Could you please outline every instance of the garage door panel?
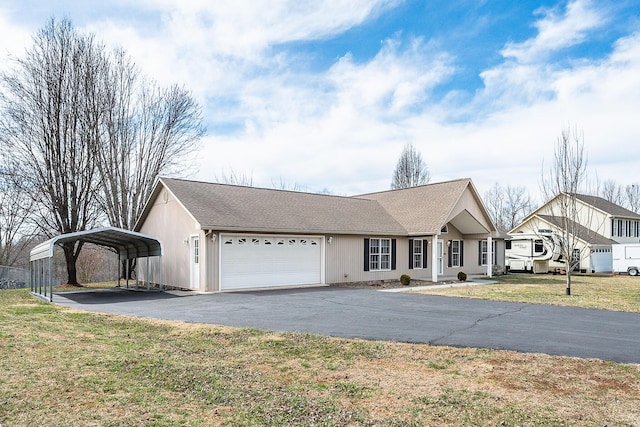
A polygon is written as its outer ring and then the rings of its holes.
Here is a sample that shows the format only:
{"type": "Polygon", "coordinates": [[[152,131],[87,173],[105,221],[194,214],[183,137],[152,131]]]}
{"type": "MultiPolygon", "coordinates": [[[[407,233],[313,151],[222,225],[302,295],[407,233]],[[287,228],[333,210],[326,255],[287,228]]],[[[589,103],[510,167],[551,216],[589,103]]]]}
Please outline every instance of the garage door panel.
{"type": "Polygon", "coordinates": [[[223,235],[221,249],[221,289],[225,290],[275,286],[314,284],[322,282],[321,268],[322,258],[322,239],[318,237],[294,236],[263,236],[223,235]]]}

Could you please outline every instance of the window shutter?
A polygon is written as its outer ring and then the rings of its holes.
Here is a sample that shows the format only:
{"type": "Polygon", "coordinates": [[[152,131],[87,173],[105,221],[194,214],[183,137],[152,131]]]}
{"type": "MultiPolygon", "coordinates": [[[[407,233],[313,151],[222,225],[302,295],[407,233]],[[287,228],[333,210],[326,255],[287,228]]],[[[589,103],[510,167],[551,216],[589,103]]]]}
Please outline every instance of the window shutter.
{"type": "Polygon", "coordinates": [[[413,269],[413,249],[414,241],[413,239],[409,239],[409,269],[413,269]]]}
{"type": "Polygon", "coordinates": [[[463,259],[464,249],[464,241],[462,240],[460,240],[460,267],[463,267],[463,263],[464,263],[463,259]]]}
{"type": "Polygon", "coordinates": [[[482,240],[478,241],[478,265],[482,265],[482,240]]]}
{"type": "Polygon", "coordinates": [[[391,239],[391,270],[396,270],[396,239],[391,239]]]}
{"type": "Polygon", "coordinates": [[[364,241],[364,271],[369,271],[369,249],[370,251],[369,244],[369,238],[365,238],[364,241]]]}
{"type": "Polygon", "coordinates": [[[423,260],[423,268],[427,268],[428,264],[427,263],[428,258],[427,254],[428,244],[428,240],[424,239],[423,242],[423,252],[422,256],[423,260]]]}
{"type": "Polygon", "coordinates": [[[450,239],[447,243],[448,250],[448,267],[452,267],[452,242],[450,239]]]}

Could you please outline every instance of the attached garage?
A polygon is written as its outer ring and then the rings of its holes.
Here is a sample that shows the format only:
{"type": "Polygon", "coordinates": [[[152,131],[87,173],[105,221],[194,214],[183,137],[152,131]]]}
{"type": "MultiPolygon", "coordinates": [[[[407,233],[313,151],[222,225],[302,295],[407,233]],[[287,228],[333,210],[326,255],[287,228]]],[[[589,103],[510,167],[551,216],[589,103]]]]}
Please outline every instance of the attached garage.
{"type": "Polygon", "coordinates": [[[590,260],[591,270],[593,272],[609,272],[613,271],[612,251],[611,246],[606,247],[596,247],[592,249],[590,260]]]}
{"type": "Polygon", "coordinates": [[[324,236],[280,235],[220,234],[220,290],[226,290],[319,284],[324,283],[324,236]]]}

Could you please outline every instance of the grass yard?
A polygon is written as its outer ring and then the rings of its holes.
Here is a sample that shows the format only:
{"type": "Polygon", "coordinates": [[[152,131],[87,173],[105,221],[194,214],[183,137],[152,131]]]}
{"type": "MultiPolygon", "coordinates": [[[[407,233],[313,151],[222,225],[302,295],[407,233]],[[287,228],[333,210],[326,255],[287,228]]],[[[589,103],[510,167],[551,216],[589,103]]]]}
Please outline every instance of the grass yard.
{"type": "Polygon", "coordinates": [[[4,426],[233,426],[244,425],[389,426],[459,425],[470,426],[501,425],[512,426],[640,426],[640,366],[598,361],[499,351],[338,339],[295,333],[278,334],[263,331],[140,319],[82,312],[47,304],[30,296],[26,290],[0,291],[0,424],[4,426]]]}
{"type": "Polygon", "coordinates": [[[566,277],[562,275],[541,275],[513,273],[508,275],[495,277],[496,284],[455,288],[433,289],[427,287],[415,292],[437,295],[468,297],[501,301],[505,301],[546,304],[615,310],[619,311],[640,312],[640,278],[623,275],[607,276],[592,276],[588,275],[572,276],[571,296],[565,294],[566,284],[566,277]]]}

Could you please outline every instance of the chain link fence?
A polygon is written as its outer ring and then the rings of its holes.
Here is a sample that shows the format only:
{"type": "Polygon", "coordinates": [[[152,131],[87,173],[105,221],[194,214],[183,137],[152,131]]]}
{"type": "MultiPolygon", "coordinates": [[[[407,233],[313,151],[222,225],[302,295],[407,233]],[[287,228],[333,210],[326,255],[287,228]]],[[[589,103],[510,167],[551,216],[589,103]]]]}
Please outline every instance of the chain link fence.
{"type": "Polygon", "coordinates": [[[30,286],[29,280],[30,278],[29,270],[21,268],[12,267],[0,266],[0,289],[13,289],[26,288],[30,286]]]}

